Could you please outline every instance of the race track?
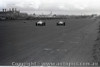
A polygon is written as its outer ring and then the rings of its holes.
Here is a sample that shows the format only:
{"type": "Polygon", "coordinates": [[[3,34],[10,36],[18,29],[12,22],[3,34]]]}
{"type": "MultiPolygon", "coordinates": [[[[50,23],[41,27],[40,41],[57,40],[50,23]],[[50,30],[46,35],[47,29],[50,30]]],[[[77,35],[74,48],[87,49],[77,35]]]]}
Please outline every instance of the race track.
{"type": "Polygon", "coordinates": [[[0,54],[1,52],[0,59],[0,65],[11,65],[13,61],[14,62],[35,62],[39,63],[46,62],[56,62],[54,63],[63,62],[93,62],[92,51],[93,46],[94,42],[97,37],[97,32],[98,24],[95,20],[91,19],[64,19],[62,20],[66,22],[66,26],[56,26],[56,23],[61,19],[53,19],[49,20],[43,20],[46,22],[46,26],[35,26],[35,22],[39,21],[37,20],[24,20],[0,21],[0,54]],[[24,23],[25,22],[27,23],[24,23]]]}

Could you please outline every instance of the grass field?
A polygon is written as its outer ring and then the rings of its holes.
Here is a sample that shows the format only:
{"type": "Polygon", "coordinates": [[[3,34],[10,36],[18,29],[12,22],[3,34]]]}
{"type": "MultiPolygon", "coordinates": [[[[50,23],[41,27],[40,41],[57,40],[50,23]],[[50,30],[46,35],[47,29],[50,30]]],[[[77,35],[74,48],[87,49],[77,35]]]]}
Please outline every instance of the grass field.
{"type": "Polygon", "coordinates": [[[88,35],[93,35],[97,33],[93,33],[96,26],[94,23],[96,22],[95,20],[91,19],[51,19],[49,20],[42,20],[46,22],[46,26],[35,26],[35,23],[40,20],[18,20],[0,21],[0,54],[1,52],[0,60],[0,64],[3,65],[7,65],[12,63],[10,62],[32,62],[64,62],[62,61],[71,62],[92,62],[92,59],[94,59],[90,56],[92,52],[91,53],[92,47],[93,45],[89,44],[92,41],[93,44],[95,42],[93,42],[96,38],[96,34],[93,38],[92,36],[89,43],[85,40],[90,39],[87,37],[91,37],[88,35]],[[56,26],[56,23],[60,20],[61,20],[65,21],[66,25],[67,26],[56,26]],[[92,25],[94,26],[92,30],[92,25]],[[89,55],[85,55],[88,54],[89,52],[89,55]],[[89,45],[87,45],[88,43],[89,45]],[[73,56],[74,55],[76,56],[73,56]]]}

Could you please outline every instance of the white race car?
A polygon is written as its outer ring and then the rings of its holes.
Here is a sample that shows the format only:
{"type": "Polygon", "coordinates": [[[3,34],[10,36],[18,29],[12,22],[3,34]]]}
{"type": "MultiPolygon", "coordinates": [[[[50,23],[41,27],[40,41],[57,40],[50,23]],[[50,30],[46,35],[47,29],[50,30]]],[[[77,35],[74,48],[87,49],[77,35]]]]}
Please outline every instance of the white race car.
{"type": "Polygon", "coordinates": [[[57,26],[65,26],[65,22],[61,21],[60,20],[57,24],[57,26]]]}
{"type": "Polygon", "coordinates": [[[45,26],[45,22],[41,21],[37,21],[39,22],[36,22],[36,26],[45,26]]]}

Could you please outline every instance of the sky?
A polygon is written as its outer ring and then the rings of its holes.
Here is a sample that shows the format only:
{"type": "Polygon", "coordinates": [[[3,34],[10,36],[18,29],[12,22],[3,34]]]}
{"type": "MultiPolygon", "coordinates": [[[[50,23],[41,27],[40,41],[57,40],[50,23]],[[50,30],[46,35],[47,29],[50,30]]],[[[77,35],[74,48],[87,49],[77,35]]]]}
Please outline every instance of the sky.
{"type": "Polygon", "coordinates": [[[8,9],[11,8],[17,8],[17,9],[22,11],[23,12],[32,13],[43,14],[47,14],[51,12],[52,10],[52,13],[57,14],[88,14],[95,13],[100,14],[100,0],[0,0],[0,10],[2,10],[4,8],[8,9]]]}

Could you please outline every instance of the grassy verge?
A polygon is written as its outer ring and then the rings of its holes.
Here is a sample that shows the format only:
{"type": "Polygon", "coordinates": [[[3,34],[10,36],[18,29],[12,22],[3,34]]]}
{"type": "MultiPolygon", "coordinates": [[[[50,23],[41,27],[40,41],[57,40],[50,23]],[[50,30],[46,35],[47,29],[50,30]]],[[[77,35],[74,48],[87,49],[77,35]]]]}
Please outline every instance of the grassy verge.
{"type": "Polygon", "coordinates": [[[98,34],[98,36],[96,40],[94,41],[96,41],[93,47],[93,56],[94,62],[97,62],[99,67],[100,65],[100,21],[99,21],[98,34]]]}

